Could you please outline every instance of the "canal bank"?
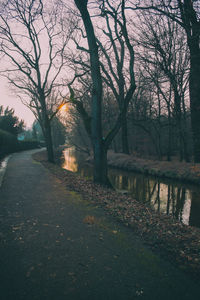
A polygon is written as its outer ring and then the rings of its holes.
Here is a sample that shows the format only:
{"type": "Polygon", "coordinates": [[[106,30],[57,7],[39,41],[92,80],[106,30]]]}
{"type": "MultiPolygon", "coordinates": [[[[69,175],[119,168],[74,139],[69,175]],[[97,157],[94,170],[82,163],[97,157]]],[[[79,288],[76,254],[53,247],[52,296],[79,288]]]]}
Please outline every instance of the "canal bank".
{"type": "Polygon", "coordinates": [[[112,167],[119,168],[129,171],[135,171],[146,174],[156,176],[163,178],[175,179],[180,181],[189,183],[200,184],[200,164],[194,163],[190,163],[175,161],[168,162],[168,161],[149,160],[136,157],[132,155],[128,155],[120,153],[108,152],[108,165],[112,167]]]}
{"type": "MultiPolygon", "coordinates": [[[[145,168],[142,168],[145,162],[146,169],[151,170],[153,164],[158,164],[158,162],[152,161],[147,161],[131,157],[126,155],[109,152],[108,157],[109,168],[108,169],[108,176],[111,184],[117,192],[129,195],[139,202],[149,206],[159,213],[170,215],[182,222],[184,224],[200,228],[200,185],[181,180],[152,175],[143,172],[137,171],[130,167],[132,162],[132,167],[134,162],[137,167],[140,166],[140,169],[145,170],[145,168]],[[127,167],[129,167],[130,171],[126,171],[127,167]]],[[[92,179],[93,173],[93,168],[92,164],[86,162],[91,161],[84,153],[77,152],[74,148],[67,148],[57,156],[63,157],[60,164],[64,169],[69,170],[78,174],[85,178],[92,179]]],[[[174,169],[174,164],[168,164],[167,172],[170,167],[174,169]]],[[[182,166],[183,169],[188,172],[188,167],[186,163],[186,167],[182,166]]],[[[165,173],[165,168],[163,168],[161,173],[165,173]]],[[[161,169],[160,165],[156,166],[161,169]]],[[[179,166],[180,172],[181,170],[181,166],[179,166]]]]}
{"type": "Polygon", "coordinates": [[[107,213],[113,215],[118,221],[122,222],[136,233],[156,252],[157,252],[172,262],[198,280],[200,276],[200,230],[197,228],[185,225],[176,220],[169,215],[164,215],[155,211],[148,206],[142,203],[139,203],[128,195],[124,195],[112,190],[103,188],[78,175],[63,169],[57,165],[51,164],[46,161],[45,152],[33,156],[38,160],[44,164],[48,169],[60,179],[66,187],[74,192],[80,193],[85,201],[87,201],[93,205],[99,205],[103,207],[107,213]]]}
{"type": "MultiPolygon", "coordinates": [[[[157,177],[171,179],[179,181],[183,183],[189,183],[193,184],[200,185],[200,163],[196,163],[190,162],[191,163],[184,162],[180,162],[176,160],[170,161],[165,161],[145,159],[139,157],[134,155],[129,155],[121,153],[116,153],[109,150],[107,154],[107,161],[109,167],[119,169],[130,172],[136,172],[157,177]]],[[[74,148],[62,146],[58,148],[56,153],[57,161],[65,163],[66,158],[64,154],[65,151],[71,151],[71,149],[74,154],[74,148]]],[[[92,156],[89,156],[82,151],[82,157],[86,162],[90,163],[94,162],[92,156]]],[[[71,164],[71,171],[77,172],[78,168],[77,161],[76,157],[71,164]]]]}

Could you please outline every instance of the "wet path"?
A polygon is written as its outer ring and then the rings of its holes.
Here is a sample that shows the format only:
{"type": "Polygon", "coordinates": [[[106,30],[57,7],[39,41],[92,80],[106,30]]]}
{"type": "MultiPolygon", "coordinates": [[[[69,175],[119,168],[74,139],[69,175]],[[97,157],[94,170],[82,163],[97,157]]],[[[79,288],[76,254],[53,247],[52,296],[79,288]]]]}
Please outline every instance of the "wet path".
{"type": "Polygon", "coordinates": [[[31,159],[32,151],[15,154],[10,158],[6,172],[0,192],[0,291],[2,300],[52,300],[78,300],[85,299],[90,300],[144,299],[148,300],[155,299],[198,299],[200,294],[200,287],[191,280],[183,273],[151,252],[129,229],[115,222],[100,209],[84,202],[78,194],[67,192],[59,181],[54,177],[40,164],[31,159]],[[88,215],[95,216],[89,225],[86,221],[88,215]]]}

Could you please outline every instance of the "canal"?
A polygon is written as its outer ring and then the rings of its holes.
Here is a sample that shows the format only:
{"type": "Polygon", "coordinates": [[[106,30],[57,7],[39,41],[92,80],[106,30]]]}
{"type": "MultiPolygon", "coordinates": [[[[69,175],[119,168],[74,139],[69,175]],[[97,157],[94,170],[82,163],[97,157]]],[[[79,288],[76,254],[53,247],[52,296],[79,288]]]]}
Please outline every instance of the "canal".
{"type": "MultiPolygon", "coordinates": [[[[135,172],[128,172],[118,169],[109,168],[109,178],[113,186],[118,192],[130,194],[133,198],[150,206],[157,211],[166,214],[171,215],[181,221],[182,223],[200,228],[200,187],[196,185],[182,183],[174,180],[168,180],[137,173],[135,172]]],[[[77,152],[72,148],[64,149],[64,162],[62,166],[63,168],[77,173],[86,178],[92,178],[92,165],[85,163],[86,156],[83,153],[77,152]]]]}

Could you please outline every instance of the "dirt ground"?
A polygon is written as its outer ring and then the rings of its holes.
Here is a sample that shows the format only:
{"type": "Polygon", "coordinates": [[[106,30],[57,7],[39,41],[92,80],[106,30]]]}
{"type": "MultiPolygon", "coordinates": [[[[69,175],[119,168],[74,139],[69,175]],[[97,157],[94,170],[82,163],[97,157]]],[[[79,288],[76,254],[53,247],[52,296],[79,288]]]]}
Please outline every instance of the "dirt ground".
{"type": "MultiPolygon", "coordinates": [[[[160,254],[175,264],[181,269],[190,274],[195,280],[200,281],[200,229],[185,225],[174,219],[170,216],[159,214],[143,204],[139,203],[128,195],[122,195],[110,189],[105,188],[96,184],[62,168],[55,164],[48,163],[45,152],[34,154],[34,159],[41,162],[47,168],[70,190],[80,193],[85,200],[103,207],[107,213],[112,215],[119,221],[130,227],[136,233],[156,252],[160,254]]],[[[145,173],[183,180],[197,183],[200,182],[200,166],[190,163],[177,163],[149,161],[120,154],[114,154],[110,153],[108,156],[109,165],[128,170],[137,170],[145,173]]]]}

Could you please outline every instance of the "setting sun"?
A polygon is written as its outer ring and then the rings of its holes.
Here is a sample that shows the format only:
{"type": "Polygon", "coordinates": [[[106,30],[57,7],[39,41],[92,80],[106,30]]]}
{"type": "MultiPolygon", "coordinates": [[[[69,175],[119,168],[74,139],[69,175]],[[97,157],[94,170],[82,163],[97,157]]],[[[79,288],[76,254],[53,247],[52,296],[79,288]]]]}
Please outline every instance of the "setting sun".
{"type": "Polygon", "coordinates": [[[68,112],[69,108],[68,103],[61,103],[63,104],[59,105],[58,109],[60,109],[58,110],[62,112],[60,113],[64,113],[68,112]]]}

